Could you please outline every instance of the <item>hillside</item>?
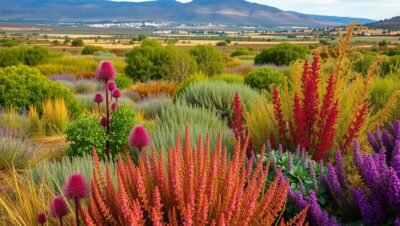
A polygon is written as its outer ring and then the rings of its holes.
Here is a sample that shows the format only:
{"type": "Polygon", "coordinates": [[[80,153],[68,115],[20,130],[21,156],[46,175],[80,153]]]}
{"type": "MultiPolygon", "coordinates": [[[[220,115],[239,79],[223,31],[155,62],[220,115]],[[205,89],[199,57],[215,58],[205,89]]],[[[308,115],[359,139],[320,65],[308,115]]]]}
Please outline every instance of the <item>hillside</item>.
{"type": "Polygon", "coordinates": [[[368,24],[367,23],[367,27],[371,28],[380,29],[387,29],[396,30],[400,30],[400,16],[399,16],[388,19],[387,19],[372,23],[368,24]]]}

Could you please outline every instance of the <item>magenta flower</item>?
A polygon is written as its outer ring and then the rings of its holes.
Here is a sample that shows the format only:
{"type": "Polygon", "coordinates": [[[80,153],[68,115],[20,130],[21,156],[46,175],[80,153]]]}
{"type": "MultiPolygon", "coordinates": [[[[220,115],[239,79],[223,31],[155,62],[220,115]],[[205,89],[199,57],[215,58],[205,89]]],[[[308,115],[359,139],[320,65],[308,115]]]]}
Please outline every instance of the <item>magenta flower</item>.
{"type": "Polygon", "coordinates": [[[101,118],[100,121],[100,125],[103,125],[101,126],[106,127],[108,122],[107,116],[106,118],[105,116],[101,118]]]}
{"type": "Polygon", "coordinates": [[[104,80],[106,81],[115,79],[116,71],[114,67],[110,61],[102,61],[99,66],[96,73],[96,78],[100,80],[104,80]]]}
{"type": "Polygon", "coordinates": [[[107,84],[107,86],[108,90],[112,91],[116,89],[117,87],[115,82],[111,81],[107,84]]]}
{"type": "Polygon", "coordinates": [[[115,110],[117,107],[117,103],[112,103],[111,108],[113,110],[115,110]]]}
{"type": "Polygon", "coordinates": [[[68,179],[65,184],[64,187],[64,192],[67,198],[72,199],[77,199],[79,200],[85,198],[88,194],[88,187],[83,177],[80,173],[73,173],[68,179]]]}
{"type": "Polygon", "coordinates": [[[118,98],[121,97],[121,92],[118,88],[114,90],[113,89],[112,95],[114,98],[118,98]]]}
{"type": "Polygon", "coordinates": [[[150,137],[147,131],[143,126],[139,125],[135,127],[134,127],[129,136],[129,146],[132,148],[138,148],[139,150],[139,152],[141,152],[143,148],[149,145],[150,145],[151,141],[150,142],[150,137]]]}
{"type": "Polygon", "coordinates": [[[103,96],[101,94],[97,93],[96,95],[95,93],[94,102],[98,104],[99,104],[103,102],[103,96]]]}
{"type": "Polygon", "coordinates": [[[50,206],[50,215],[56,218],[58,218],[60,219],[65,216],[69,213],[69,210],[67,205],[63,198],[60,196],[56,196],[53,200],[50,206]]]}
{"type": "Polygon", "coordinates": [[[47,219],[45,213],[40,213],[39,215],[38,213],[37,219],[38,223],[44,225],[45,222],[46,224],[47,219]]]}

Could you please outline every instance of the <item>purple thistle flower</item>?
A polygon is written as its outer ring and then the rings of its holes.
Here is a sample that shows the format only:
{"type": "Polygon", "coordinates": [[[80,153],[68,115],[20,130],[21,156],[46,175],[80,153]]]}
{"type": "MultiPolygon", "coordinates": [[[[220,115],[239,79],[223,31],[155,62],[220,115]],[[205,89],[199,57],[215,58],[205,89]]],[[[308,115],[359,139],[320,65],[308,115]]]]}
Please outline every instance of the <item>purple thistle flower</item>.
{"type": "Polygon", "coordinates": [[[52,201],[52,202],[50,206],[50,215],[53,217],[57,218],[61,218],[67,215],[68,215],[69,211],[67,204],[61,196],[56,196],[52,201]]]}
{"type": "Polygon", "coordinates": [[[400,181],[395,171],[391,168],[389,171],[388,191],[388,199],[389,203],[392,207],[393,208],[400,208],[400,181]]]}
{"type": "Polygon", "coordinates": [[[96,73],[96,77],[97,79],[107,81],[115,79],[116,71],[113,65],[110,61],[102,61],[99,66],[96,73]]]}
{"type": "Polygon", "coordinates": [[[42,224],[46,223],[47,219],[45,213],[40,213],[39,215],[38,213],[37,220],[38,223],[44,225],[42,224]]]}
{"type": "Polygon", "coordinates": [[[141,152],[143,148],[149,145],[150,145],[151,141],[150,142],[150,137],[147,131],[143,126],[139,125],[134,127],[129,136],[129,146],[132,148],[138,148],[139,150],[139,152],[141,152]]]}
{"type": "Polygon", "coordinates": [[[344,165],[341,151],[337,151],[336,156],[336,163],[335,167],[338,178],[338,179],[340,183],[343,188],[347,188],[348,186],[348,184],[346,174],[344,167],[344,165]]]}
{"type": "Polygon", "coordinates": [[[69,177],[64,186],[64,192],[67,198],[75,200],[77,199],[79,200],[85,198],[88,194],[89,190],[85,180],[81,174],[79,173],[74,173],[69,176],[69,177]]]}
{"type": "Polygon", "coordinates": [[[121,97],[121,92],[118,88],[112,91],[112,96],[117,99],[120,97],[121,97]]]}
{"type": "Polygon", "coordinates": [[[96,93],[94,98],[93,101],[98,104],[102,103],[103,101],[103,96],[101,95],[102,94],[96,93]]]}
{"type": "Polygon", "coordinates": [[[108,81],[107,88],[108,90],[112,91],[116,89],[117,87],[115,82],[111,81],[109,83],[108,81]]]}

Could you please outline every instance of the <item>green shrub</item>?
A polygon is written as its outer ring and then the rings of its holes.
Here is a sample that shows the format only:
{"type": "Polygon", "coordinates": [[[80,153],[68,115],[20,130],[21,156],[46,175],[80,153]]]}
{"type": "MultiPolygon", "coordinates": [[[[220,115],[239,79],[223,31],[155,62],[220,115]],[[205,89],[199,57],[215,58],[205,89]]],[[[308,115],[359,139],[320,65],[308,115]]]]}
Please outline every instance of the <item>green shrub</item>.
{"type": "MultiPolygon", "coordinates": [[[[43,180],[46,184],[50,185],[54,192],[55,193],[59,193],[63,191],[63,186],[66,180],[73,173],[78,172],[82,174],[86,181],[86,182],[90,183],[91,179],[92,179],[94,166],[92,156],[90,155],[85,155],[82,157],[65,157],[58,161],[51,161],[47,160],[42,162],[36,166],[31,175],[34,181],[38,184],[43,180]]],[[[108,165],[111,173],[111,177],[114,183],[117,183],[116,179],[115,166],[113,161],[108,162],[100,161],[100,167],[104,173],[105,172],[106,164],[108,165]]]]}
{"type": "Polygon", "coordinates": [[[381,74],[383,75],[398,74],[400,71],[400,54],[398,55],[394,55],[390,57],[389,61],[386,61],[382,63],[382,65],[381,70],[382,70],[381,74]]]}
{"type": "Polygon", "coordinates": [[[250,56],[257,55],[257,51],[252,51],[246,48],[242,48],[237,50],[236,49],[233,53],[232,51],[231,57],[244,56],[250,56]]]}
{"type": "Polygon", "coordinates": [[[202,107],[214,111],[223,119],[227,119],[231,115],[232,111],[232,101],[234,96],[237,91],[243,104],[246,109],[257,99],[261,97],[258,92],[245,85],[239,84],[230,84],[226,82],[218,81],[204,81],[189,85],[177,98],[177,102],[181,101],[189,105],[197,107],[202,107]]]}
{"type": "Polygon", "coordinates": [[[196,72],[198,66],[196,60],[189,54],[187,50],[173,46],[168,46],[166,50],[167,50],[169,64],[170,70],[168,71],[171,73],[167,76],[165,76],[162,78],[175,81],[180,83],[181,82],[185,81],[188,77],[190,75],[195,72],[196,72]]]}
{"type": "MultiPolygon", "coordinates": [[[[371,107],[373,112],[377,112],[385,107],[388,101],[394,92],[399,92],[400,88],[400,79],[395,75],[391,75],[393,76],[389,76],[382,78],[377,78],[373,81],[372,88],[370,93],[371,99],[370,98],[371,107]]],[[[400,119],[400,98],[398,98],[395,108],[390,112],[390,116],[389,121],[394,121],[400,119]]]]}
{"type": "Polygon", "coordinates": [[[216,46],[225,46],[228,44],[224,41],[220,41],[222,42],[218,42],[217,41],[216,46]]]}
{"type": "Polygon", "coordinates": [[[71,43],[72,46],[76,47],[80,47],[84,46],[84,43],[82,39],[80,39],[76,38],[78,39],[73,39],[71,43]]]}
{"type": "Polygon", "coordinates": [[[228,144],[231,137],[225,132],[230,132],[225,122],[220,120],[216,113],[208,109],[192,107],[180,103],[169,105],[162,109],[161,113],[155,118],[155,127],[151,134],[153,145],[156,150],[162,150],[165,160],[167,149],[175,144],[175,140],[177,136],[182,140],[184,137],[186,125],[189,128],[192,144],[195,145],[197,140],[201,134],[204,138],[208,133],[209,135],[212,148],[216,145],[218,134],[222,133],[224,140],[224,144],[228,144]]]}
{"type": "Polygon", "coordinates": [[[36,46],[32,47],[21,47],[5,48],[1,48],[0,51],[0,67],[13,66],[20,64],[24,64],[30,66],[34,66],[48,61],[50,57],[50,53],[49,53],[48,49],[47,49],[43,47],[36,46]]]}
{"type": "Polygon", "coordinates": [[[34,155],[36,150],[35,150],[33,145],[26,139],[22,133],[17,130],[8,129],[4,128],[0,128],[0,171],[11,170],[13,167],[18,170],[24,169],[28,167],[30,162],[34,155]]]}
{"type": "Polygon", "coordinates": [[[135,124],[135,114],[131,107],[124,105],[120,105],[116,110],[111,113],[110,126],[110,132],[109,136],[110,146],[113,152],[120,152],[124,150],[124,145],[128,143],[128,136],[135,124]]]}
{"type": "Polygon", "coordinates": [[[132,79],[122,74],[121,75],[117,75],[115,79],[115,83],[116,83],[118,88],[120,89],[124,89],[127,88],[133,84],[133,83],[132,79]]]}
{"type": "Polygon", "coordinates": [[[255,64],[267,64],[269,63],[277,65],[288,65],[293,61],[300,59],[305,59],[306,55],[308,51],[307,48],[301,46],[288,43],[282,43],[270,48],[264,50],[256,56],[254,60],[255,64]]]}
{"type": "Polygon", "coordinates": [[[85,46],[82,50],[82,55],[92,55],[97,52],[106,52],[106,51],[103,47],[99,46],[96,46],[89,45],[85,46]]]}
{"type": "Polygon", "coordinates": [[[159,96],[155,96],[147,98],[141,100],[135,104],[135,111],[140,112],[143,114],[144,118],[149,119],[154,119],[158,113],[159,114],[161,112],[162,108],[172,103],[172,99],[170,97],[163,95],[159,96]]]}
{"type": "Polygon", "coordinates": [[[0,42],[1,46],[6,47],[13,47],[18,46],[22,44],[22,41],[21,40],[13,39],[1,39],[0,42]]]}
{"type": "Polygon", "coordinates": [[[209,77],[212,76],[222,73],[224,68],[224,62],[223,57],[221,53],[219,50],[212,46],[204,45],[199,45],[195,47],[194,47],[190,50],[190,54],[194,57],[197,62],[199,70],[209,77]]]}
{"type": "Polygon", "coordinates": [[[368,53],[364,53],[366,54],[362,54],[361,59],[360,59],[356,62],[354,66],[354,70],[365,75],[366,75],[370,66],[375,62],[376,58],[376,56],[372,54],[368,53]]]}
{"type": "Polygon", "coordinates": [[[59,83],[51,81],[40,73],[38,70],[30,68],[26,66],[11,66],[13,67],[0,68],[0,106],[12,107],[22,109],[27,109],[31,105],[35,106],[40,113],[42,112],[42,102],[48,99],[63,98],[72,116],[77,116],[82,112],[83,108],[76,99],[72,91],[59,83]]]}
{"type": "Polygon", "coordinates": [[[257,71],[252,72],[244,79],[244,83],[255,89],[260,90],[269,90],[270,86],[273,84],[275,84],[279,86],[283,85],[283,74],[280,72],[270,67],[264,67],[262,68],[255,70],[257,71]]]}
{"type": "Polygon", "coordinates": [[[234,83],[243,84],[244,82],[244,76],[233,74],[222,74],[213,77],[209,79],[215,81],[223,81],[229,83],[234,83]]]}

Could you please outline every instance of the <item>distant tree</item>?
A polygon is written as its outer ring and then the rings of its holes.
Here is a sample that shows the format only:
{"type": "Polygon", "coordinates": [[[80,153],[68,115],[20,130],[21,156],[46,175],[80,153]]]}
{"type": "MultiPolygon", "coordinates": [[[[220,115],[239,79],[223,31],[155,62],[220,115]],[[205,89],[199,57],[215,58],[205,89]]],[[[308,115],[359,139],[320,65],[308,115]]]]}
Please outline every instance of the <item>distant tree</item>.
{"type": "Polygon", "coordinates": [[[212,76],[223,72],[224,66],[224,62],[222,54],[214,47],[212,46],[202,45],[198,45],[190,50],[190,54],[194,57],[197,62],[199,70],[208,76],[212,76]]]}
{"type": "Polygon", "coordinates": [[[70,44],[71,43],[71,39],[69,37],[65,37],[63,44],[66,45],[70,44]]]}
{"type": "Polygon", "coordinates": [[[147,38],[147,36],[143,34],[140,34],[138,37],[138,41],[142,41],[147,38]]]}
{"type": "Polygon", "coordinates": [[[80,47],[84,46],[84,43],[82,39],[74,39],[73,41],[72,39],[71,45],[75,47],[80,47]]]}
{"type": "Polygon", "coordinates": [[[170,64],[170,75],[168,79],[177,81],[178,82],[182,82],[184,81],[192,74],[197,71],[197,64],[195,60],[185,49],[179,48],[172,46],[168,46],[167,48],[167,52],[170,64]]]}
{"type": "Polygon", "coordinates": [[[59,45],[60,43],[60,41],[58,40],[53,40],[51,43],[54,45],[59,45]]]}
{"type": "Polygon", "coordinates": [[[99,46],[96,46],[88,45],[84,47],[82,51],[82,55],[92,55],[96,52],[106,52],[106,51],[103,47],[99,46]]]}
{"type": "Polygon", "coordinates": [[[271,63],[277,65],[288,65],[293,61],[297,60],[298,59],[305,59],[308,49],[304,47],[301,46],[288,43],[282,43],[270,48],[264,50],[256,56],[254,60],[255,64],[262,64],[271,63]]]}
{"type": "Polygon", "coordinates": [[[228,44],[224,41],[220,41],[222,42],[218,42],[217,41],[216,46],[225,46],[228,44]]]}

